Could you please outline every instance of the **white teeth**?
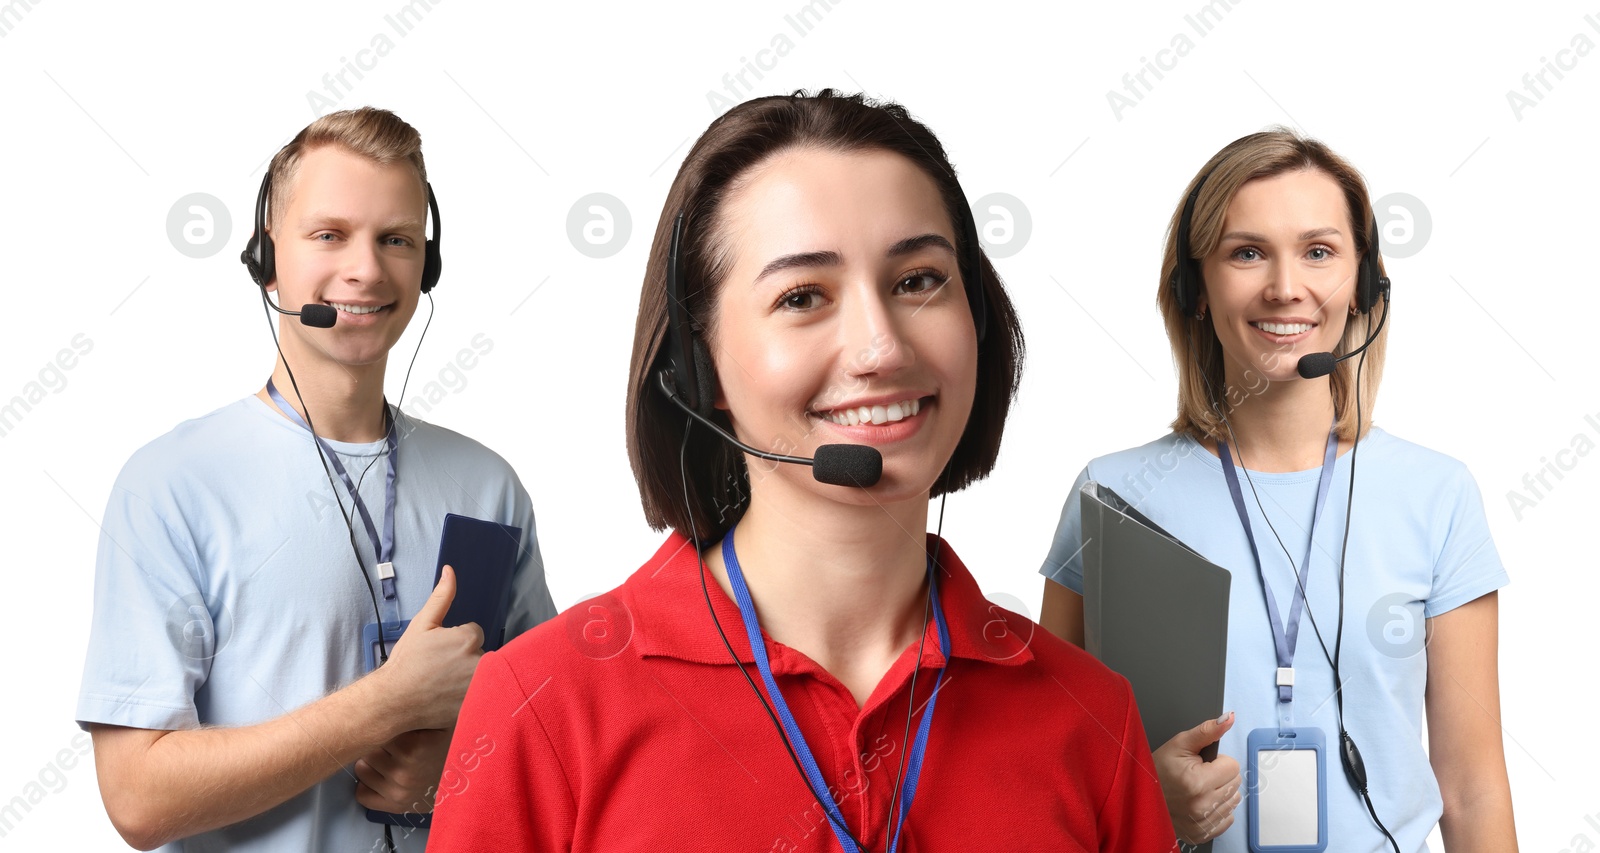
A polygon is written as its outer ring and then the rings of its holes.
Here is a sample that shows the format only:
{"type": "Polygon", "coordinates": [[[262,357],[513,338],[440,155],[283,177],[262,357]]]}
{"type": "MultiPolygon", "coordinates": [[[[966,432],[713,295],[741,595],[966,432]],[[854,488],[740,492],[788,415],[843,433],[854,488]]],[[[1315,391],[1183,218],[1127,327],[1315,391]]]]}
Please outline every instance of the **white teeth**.
{"type": "Polygon", "coordinates": [[[332,307],[344,312],[357,315],[374,313],[382,309],[385,306],[361,306],[336,303],[327,303],[332,307]]]}
{"type": "Polygon", "coordinates": [[[920,399],[909,399],[885,405],[868,406],[837,410],[826,414],[827,419],[839,425],[855,426],[865,424],[878,425],[897,422],[916,415],[920,410],[920,399]]]}
{"type": "Polygon", "coordinates": [[[1289,336],[1303,333],[1313,328],[1312,324],[1298,323],[1288,324],[1265,322],[1259,322],[1253,324],[1258,328],[1271,334],[1282,336],[1289,336]]]}

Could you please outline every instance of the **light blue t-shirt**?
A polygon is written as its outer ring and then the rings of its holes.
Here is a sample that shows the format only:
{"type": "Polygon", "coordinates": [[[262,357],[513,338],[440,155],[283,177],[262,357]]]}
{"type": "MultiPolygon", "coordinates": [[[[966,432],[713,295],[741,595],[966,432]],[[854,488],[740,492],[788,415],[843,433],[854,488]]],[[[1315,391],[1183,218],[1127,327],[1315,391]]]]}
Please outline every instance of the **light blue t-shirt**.
{"type": "MultiPolygon", "coordinates": [[[[1421,739],[1426,679],[1425,621],[1503,587],[1508,581],[1491,538],[1477,485],[1462,463],[1374,428],[1361,442],[1346,573],[1344,638],[1340,661],[1347,728],[1362,751],[1375,810],[1405,852],[1426,850],[1426,838],[1441,816],[1442,800],[1421,739]]],[[[1090,479],[1107,486],[1175,537],[1232,574],[1224,706],[1239,716],[1219,748],[1246,768],[1246,738],[1252,729],[1278,726],[1275,651],[1261,584],[1218,458],[1187,436],[1170,434],[1149,444],[1094,459],[1077,479],[1067,499],[1042,574],[1082,594],[1080,487],[1090,479]]],[[[1315,533],[1307,592],[1310,613],[1302,617],[1295,659],[1293,725],[1321,727],[1329,743],[1328,770],[1329,851],[1380,851],[1390,849],[1343,774],[1336,752],[1338,734],[1331,667],[1319,647],[1313,617],[1332,656],[1338,619],[1338,569],[1350,478],[1350,452],[1338,457],[1330,491],[1315,533]]],[[[1320,467],[1299,473],[1250,473],[1267,514],[1297,567],[1305,557],[1320,467]]],[[[1289,562],[1259,510],[1241,469],[1241,485],[1264,570],[1285,619],[1296,587],[1289,562]]],[[[1247,805],[1239,806],[1233,826],[1214,842],[1215,853],[1243,853],[1246,849],[1247,805]]]]}
{"type": "MultiPolygon", "coordinates": [[[[369,574],[381,600],[372,545],[358,516],[352,517],[362,568],[358,571],[344,520],[309,433],[253,395],[179,427],[136,452],[119,475],[106,508],[97,558],[94,613],[76,720],[155,730],[248,725],[276,718],[348,684],[365,673],[360,631],[375,618],[363,571],[369,574]]],[[[399,438],[394,561],[400,618],[412,617],[431,592],[444,516],[453,513],[519,526],[524,533],[508,617],[508,639],[555,615],[538,549],[530,498],[505,460],[471,439],[396,412],[399,438]]],[[[356,780],[348,768],[255,818],[162,847],[164,851],[232,851],[238,853],[383,850],[383,826],[369,822],[355,798],[356,780]]],[[[381,530],[385,484],[384,443],[331,443],[381,530]]],[[[394,829],[398,849],[422,852],[428,833],[394,829]]],[[[339,498],[350,508],[349,494],[335,474],[339,498]]]]}

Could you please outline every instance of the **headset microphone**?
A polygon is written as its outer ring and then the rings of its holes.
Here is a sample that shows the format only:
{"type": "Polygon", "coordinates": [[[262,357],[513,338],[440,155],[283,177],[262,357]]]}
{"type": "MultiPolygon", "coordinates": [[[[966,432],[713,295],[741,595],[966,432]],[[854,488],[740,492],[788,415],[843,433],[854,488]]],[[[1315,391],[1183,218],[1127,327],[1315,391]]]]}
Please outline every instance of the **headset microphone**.
{"type": "Polygon", "coordinates": [[[812,466],[815,480],[826,484],[867,488],[876,485],[882,474],[882,455],[875,449],[866,445],[843,444],[829,444],[818,447],[815,458],[785,455],[756,449],[742,442],[725,429],[681,400],[677,393],[669,370],[662,370],[657,374],[660,387],[669,400],[723,439],[745,453],[765,460],[812,466]]]}
{"type": "Polygon", "coordinates": [[[316,328],[331,328],[336,324],[337,310],[330,306],[316,303],[306,303],[300,311],[288,311],[273,304],[263,290],[263,300],[273,310],[283,315],[290,316],[298,316],[303,325],[316,328]]]}
{"type": "Polygon", "coordinates": [[[1297,371],[1299,376],[1305,379],[1318,378],[1332,373],[1337,364],[1360,355],[1374,342],[1384,326],[1389,312],[1389,290],[1387,278],[1381,278],[1381,294],[1383,301],[1383,312],[1376,327],[1369,334],[1366,341],[1358,348],[1342,356],[1336,357],[1330,352],[1313,353],[1302,357],[1297,363],[1297,371]]]}

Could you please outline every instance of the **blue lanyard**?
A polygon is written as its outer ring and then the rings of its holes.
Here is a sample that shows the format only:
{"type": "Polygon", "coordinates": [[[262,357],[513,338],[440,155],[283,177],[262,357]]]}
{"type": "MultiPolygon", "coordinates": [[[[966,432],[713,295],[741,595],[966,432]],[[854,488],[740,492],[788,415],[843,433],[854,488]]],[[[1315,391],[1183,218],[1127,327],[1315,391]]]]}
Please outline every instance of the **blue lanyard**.
{"type": "MultiPolygon", "coordinates": [[[[349,492],[374,548],[378,574],[389,619],[397,624],[400,620],[393,560],[395,537],[396,475],[398,437],[391,414],[386,405],[385,411],[387,431],[385,452],[387,465],[383,527],[381,536],[376,528],[368,509],[338,456],[321,436],[313,436],[349,492]]],[[[294,408],[290,406],[269,377],[266,387],[271,398],[285,414],[302,428],[311,433],[310,427],[294,408]]]]}
{"type": "Polygon", "coordinates": [[[1219,454],[1230,494],[1248,540],[1265,598],[1278,663],[1277,682],[1280,703],[1291,703],[1294,679],[1293,660],[1297,643],[1299,621],[1305,604],[1305,592],[1317,524],[1326,502],[1337,454],[1337,432],[1330,429],[1318,485],[1306,554],[1299,570],[1299,581],[1292,599],[1290,617],[1286,628],[1281,620],[1276,600],[1265,575],[1231,454],[1225,442],[1218,441],[1219,454]]]}
{"type": "MultiPolygon", "coordinates": [[[[774,679],[752,599],[735,553],[732,528],[723,538],[722,551],[728,575],[747,633],[755,662],[789,741],[807,777],[811,792],[820,792],[819,801],[834,817],[829,823],[842,849],[848,853],[861,853],[844,826],[845,822],[837,804],[827,793],[830,789],[774,679]]],[[[901,786],[897,827],[887,853],[896,853],[899,835],[916,791],[926,749],[936,702],[945,667],[941,666],[935,681],[934,691],[927,701],[906,766],[906,776],[901,786]]],[[[932,608],[942,651],[948,664],[951,646],[948,629],[938,598],[935,573],[930,557],[928,573],[932,608]]],[[[920,659],[913,665],[922,666],[920,659]]]]}

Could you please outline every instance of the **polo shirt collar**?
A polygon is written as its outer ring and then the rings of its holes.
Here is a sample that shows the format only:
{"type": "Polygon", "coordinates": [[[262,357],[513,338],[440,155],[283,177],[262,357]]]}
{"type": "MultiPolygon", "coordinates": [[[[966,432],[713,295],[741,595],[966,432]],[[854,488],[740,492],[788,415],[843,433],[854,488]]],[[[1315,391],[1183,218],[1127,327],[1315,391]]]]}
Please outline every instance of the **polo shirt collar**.
{"type": "MultiPolygon", "coordinates": [[[[729,645],[740,663],[753,664],[750,646],[737,606],[699,563],[697,551],[688,538],[675,531],[648,562],[624,584],[633,603],[634,650],[640,657],[665,656],[696,663],[730,665],[729,645]],[[724,646],[705,604],[707,593],[728,644],[724,646]],[[698,575],[705,570],[705,592],[698,575]]],[[[1029,645],[1037,624],[987,601],[970,573],[945,540],[928,534],[929,548],[936,549],[939,571],[939,596],[951,637],[951,657],[999,665],[1019,665],[1033,660],[1029,645]]],[[[773,642],[776,648],[770,656],[774,674],[794,673],[812,667],[801,654],[773,642]]],[[[930,617],[923,649],[922,665],[937,668],[945,663],[934,620],[930,617]]]]}

